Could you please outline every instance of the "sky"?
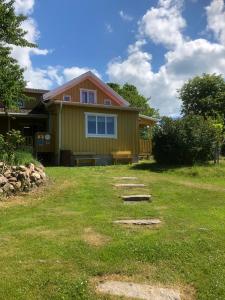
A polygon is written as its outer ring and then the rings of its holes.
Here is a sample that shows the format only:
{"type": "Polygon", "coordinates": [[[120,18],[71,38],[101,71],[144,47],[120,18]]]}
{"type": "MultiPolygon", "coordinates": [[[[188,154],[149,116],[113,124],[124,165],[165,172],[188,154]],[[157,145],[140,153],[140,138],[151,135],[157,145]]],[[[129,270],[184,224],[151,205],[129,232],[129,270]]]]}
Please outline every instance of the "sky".
{"type": "Polygon", "coordinates": [[[52,89],[90,70],[106,82],[129,83],[135,85],[142,94],[150,99],[150,105],[159,110],[161,115],[177,116],[180,112],[180,102],[177,91],[186,81],[194,76],[204,73],[213,73],[225,75],[225,5],[224,0],[15,0],[15,9],[17,14],[23,13],[29,18],[21,25],[27,32],[27,39],[38,44],[38,48],[31,49],[27,48],[13,47],[12,55],[25,70],[25,77],[28,87],[47,89],[52,89]]]}

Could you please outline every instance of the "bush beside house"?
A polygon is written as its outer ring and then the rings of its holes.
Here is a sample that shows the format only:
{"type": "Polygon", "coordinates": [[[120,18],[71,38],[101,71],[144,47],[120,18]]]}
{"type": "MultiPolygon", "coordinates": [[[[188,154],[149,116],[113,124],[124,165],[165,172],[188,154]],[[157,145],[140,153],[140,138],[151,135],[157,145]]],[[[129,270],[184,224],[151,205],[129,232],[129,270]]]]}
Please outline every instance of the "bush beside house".
{"type": "Polygon", "coordinates": [[[162,119],[159,125],[155,128],[153,138],[153,155],[156,161],[160,163],[175,164],[183,164],[192,165],[196,163],[202,163],[207,162],[215,158],[217,151],[219,140],[220,138],[218,129],[210,118],[207,120],[200,116],[188,116],[183,118],[175,120],[166,117],[162,119]]]}

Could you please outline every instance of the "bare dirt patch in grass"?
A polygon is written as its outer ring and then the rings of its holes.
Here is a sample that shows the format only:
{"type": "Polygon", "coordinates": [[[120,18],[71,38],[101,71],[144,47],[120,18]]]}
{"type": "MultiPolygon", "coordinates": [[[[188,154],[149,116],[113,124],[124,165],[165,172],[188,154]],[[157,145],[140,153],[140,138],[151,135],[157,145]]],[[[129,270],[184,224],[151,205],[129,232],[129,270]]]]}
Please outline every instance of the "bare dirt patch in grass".
{"type": "Polygon", "coordinates": [[[84,232],[82,236],[83,240],[90,245],[93,246],[99,247],[105,245],[108,241],[109,243],[110,238],[95,231],[93,228],[89,227],[84,229],[84,232]]]}
{"type": "Polygon", "coordinates": [[[53,240],[57,240],[61,241],[73,238],[73,236],[69,230],[63,229],[50,229],[40,226],[41,227],[37,227],[24,230],[20,231],[21,233],[25,235],[38,236],[44,238],[53,240]]]}

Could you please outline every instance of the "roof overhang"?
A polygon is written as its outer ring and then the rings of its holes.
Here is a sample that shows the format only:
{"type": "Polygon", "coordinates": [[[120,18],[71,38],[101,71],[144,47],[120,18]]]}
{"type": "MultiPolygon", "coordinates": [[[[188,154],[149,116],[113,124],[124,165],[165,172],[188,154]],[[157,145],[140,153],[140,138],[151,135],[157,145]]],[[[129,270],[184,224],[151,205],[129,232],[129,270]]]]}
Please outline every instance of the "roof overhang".
{"type": "Polygon", "coordinates": [[[48,114],[35,114],[23,112],[9,112],[6,116],[6,113],[4,112],[0,112],[0,116],[7,117],[7,116],[14,117],[32,118],[42,119],[46,119],[48,118],[48,114]]]}
{"type": "Polygon", "coordinates": [[[109,96],[117,103],[122,106],[128,107],[129,103],[105,83],[101,80],[94,74],[90,71],[87,72],[75,78],[70,81],[51,91],[43,95],[43,99],[46,100],[51,99],[66,91],[66,90],[75,86],[84,80],[88,79],[89,80],[102,90],[109,96]]]}
{"type": "Polygon", "coordinates": [[[155,118],[140,114],[139,115],[139,125],[146,126],[154,126],[159,120],[155,118]]]}
{"type": "Polygon", "coordinates": [[[48,107],[54,105],[72,106],[78,107],[99,108],[109,110],[118,110],[133,111],[138,113],[140,111],[136,108],[131,107],[117,106],[110,106],[95,104],[85,104],[78,102],[67,102],[59,100],[52,100],[54,101],[50,101],[44,104],[48,107]]]}

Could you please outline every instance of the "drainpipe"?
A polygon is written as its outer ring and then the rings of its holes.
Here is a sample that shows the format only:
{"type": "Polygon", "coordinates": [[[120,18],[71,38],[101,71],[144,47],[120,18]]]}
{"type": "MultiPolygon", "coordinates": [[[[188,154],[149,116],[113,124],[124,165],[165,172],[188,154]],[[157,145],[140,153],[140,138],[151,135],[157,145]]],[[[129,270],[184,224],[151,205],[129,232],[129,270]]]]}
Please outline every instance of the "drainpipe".
{"type": "Polygon", "coordinates": [[[58,126],[59,124],[58,129],[58,151],[57,164],[60,165],[60,155],[62,140],[62,109],[63,103],[61,100],[60,105],[60,107],[58,117],[58,126]]]}

